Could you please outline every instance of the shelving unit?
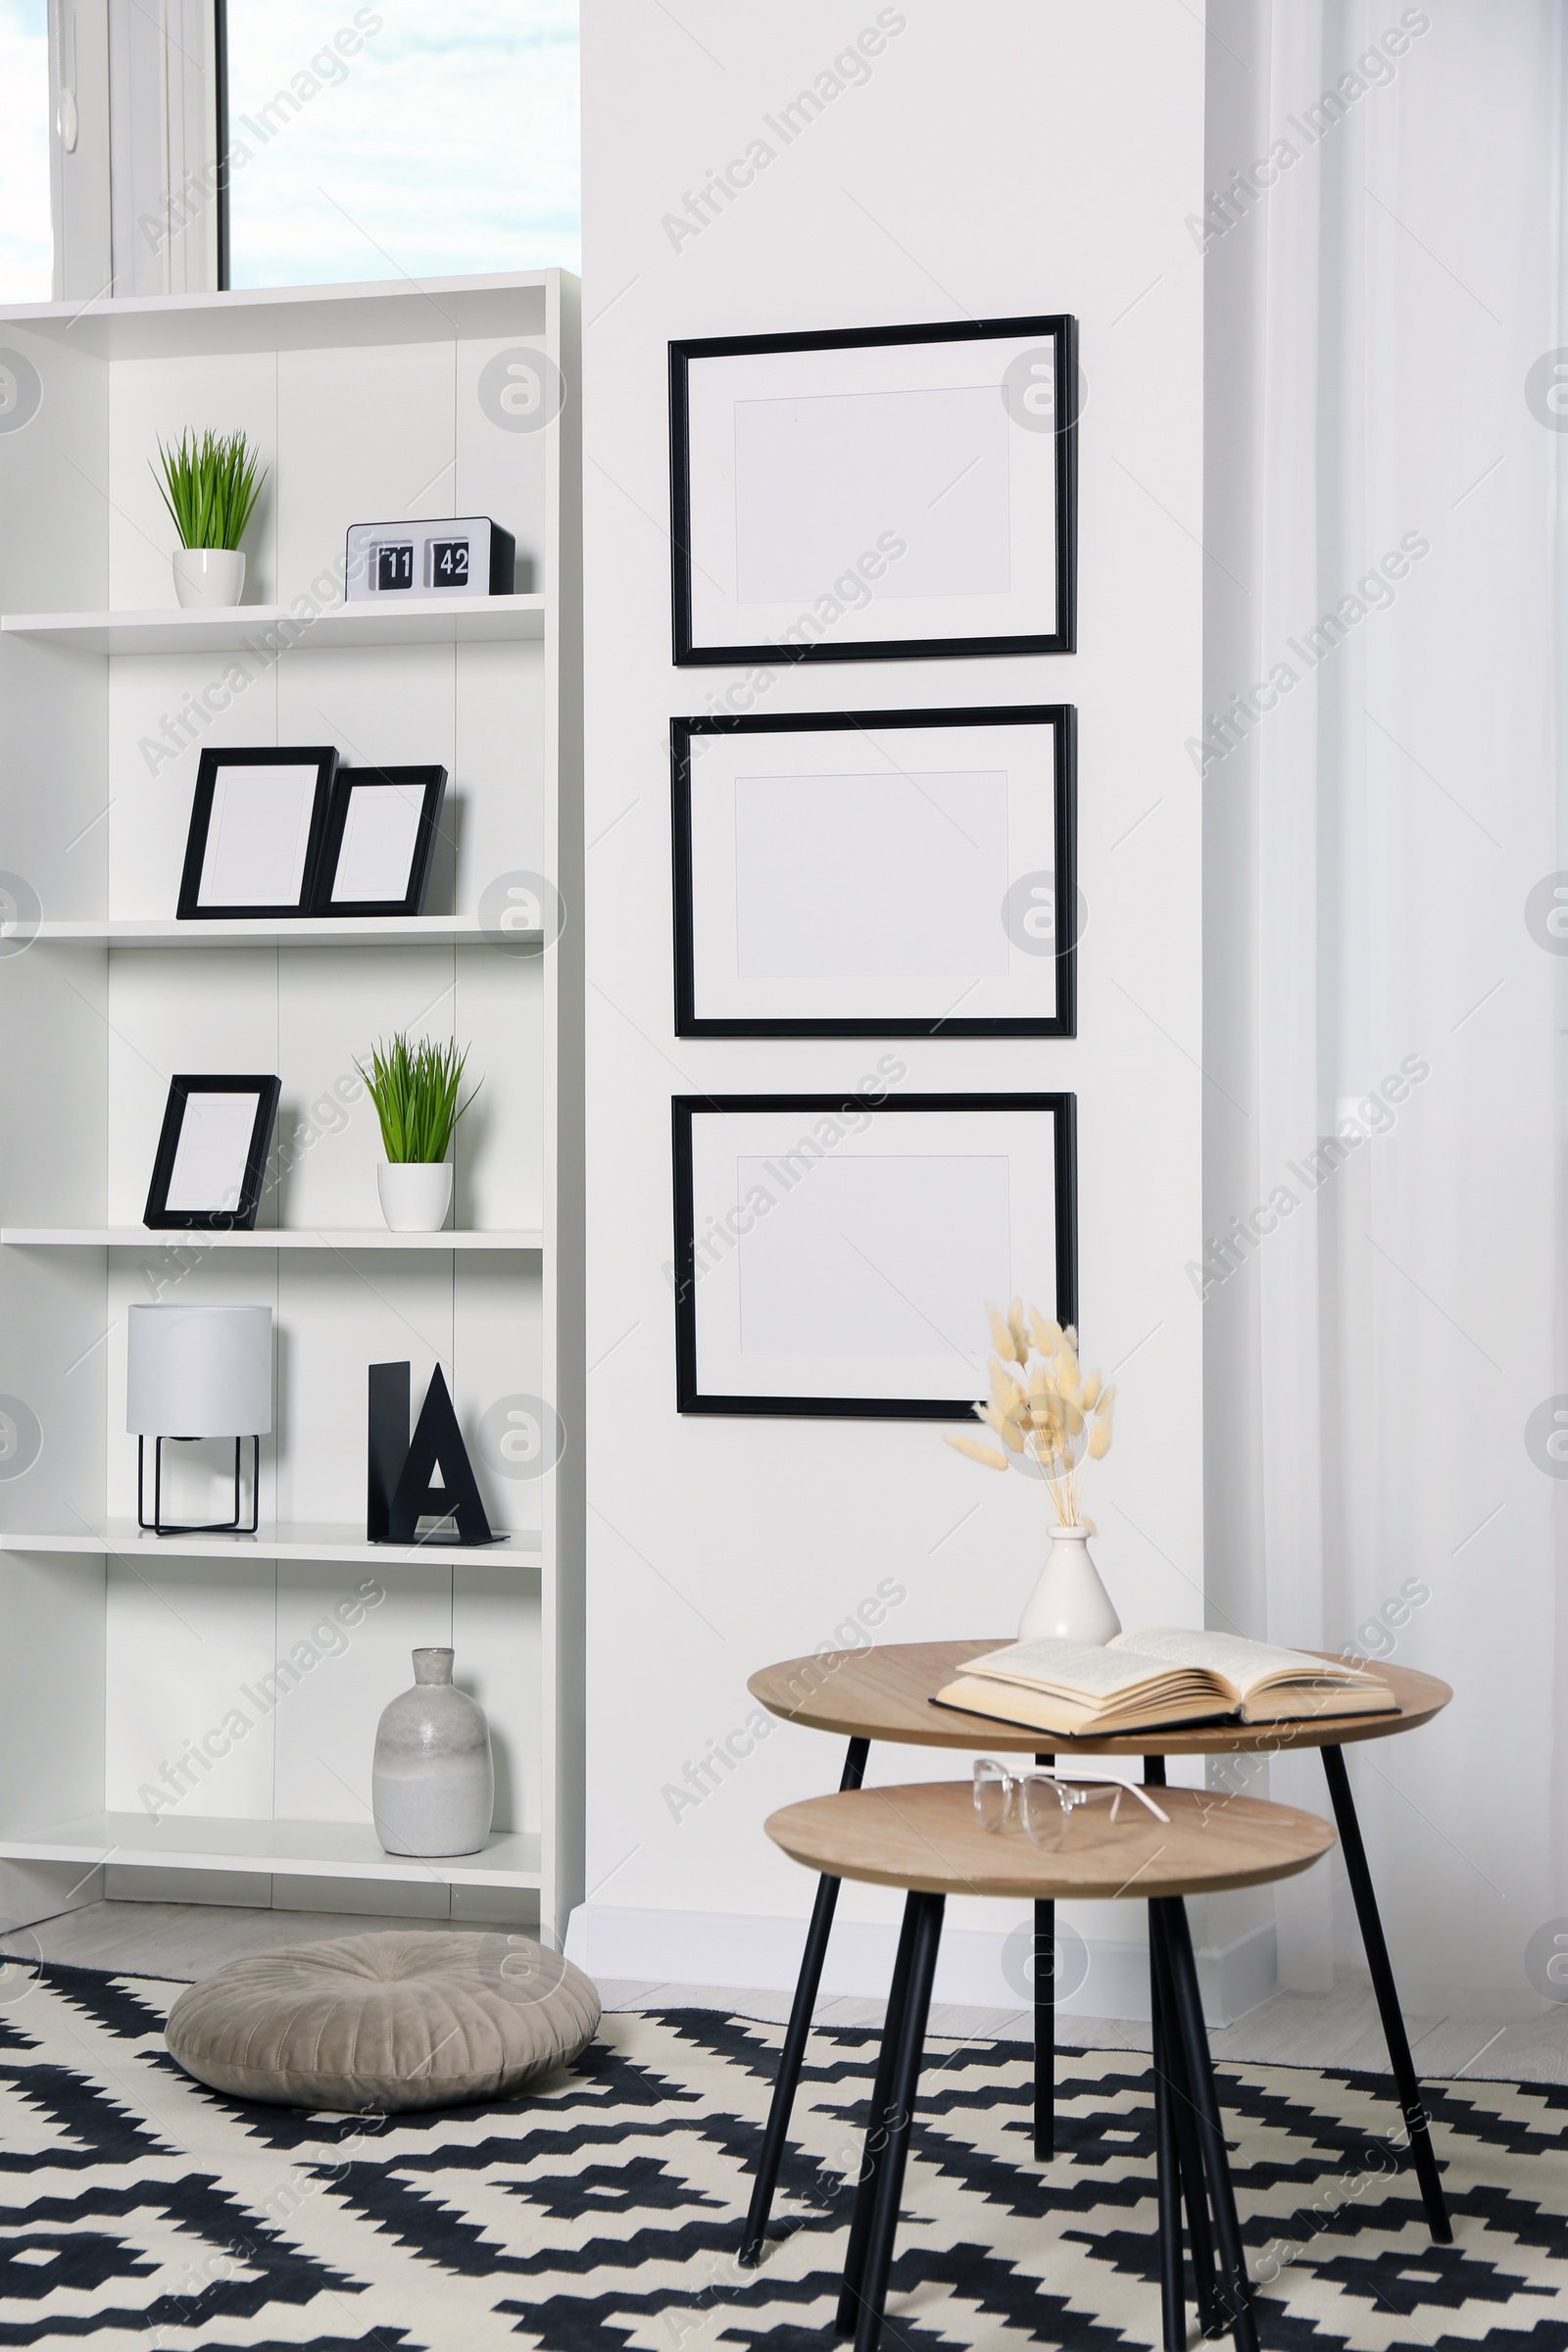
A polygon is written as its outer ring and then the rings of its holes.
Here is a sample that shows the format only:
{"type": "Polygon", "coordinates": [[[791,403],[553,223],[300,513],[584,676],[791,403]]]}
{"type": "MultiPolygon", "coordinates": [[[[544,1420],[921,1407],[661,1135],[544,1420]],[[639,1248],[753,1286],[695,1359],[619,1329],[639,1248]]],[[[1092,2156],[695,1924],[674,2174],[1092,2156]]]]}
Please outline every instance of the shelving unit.
{"type": "MultiPolygon", "coordinates": [[[[12,1924],[101,1894],[393,1909],[412,1884],[464,1919],[531,1923],[557,1937],[581,1891],[582,1539],[582,1075],[580,928],[514,930],[515,899],[543,883],[581,906],[577,284],[553,272],[442,283],[151,300],[0,313],[0,335],[37,367],[44,396],[25,427],[0,437],[0,722],[8,752],[0,779],[0,1065],[8,1115],[0,1127],[0,1916],[12,1924]],[[451,777],[427,913],[410,920],[177,921],[173,911],[201,746],[329,742],[353,764],[440,760],[451,777]],[[124,1310],[138,1298],[267,1302],[275,1314],[277,1386],[255,1538],[156,1538],[135,1526],[135,1442],[124,1434],[124,1310]],[[417,1862],[381,1852],[368,1803],[375,1719],[410,1679],[413,1646],[444,1642],[490,1717],[499,1776],[495,1831],[480,1855],[417,1862]],[[200,1070],[276,1072],[283,1101],[259,1228],[243,1234],[147,1230],[139,1222],[170,1076],[200,1070]],[[367,1366],[408,1356],[416,1399],[442,1365],[500,1543],[485,1548],[371,1545],[365,1537],[367,1366]],[[403,1027],[467,1043],[480,1096],[458,1133],[452,1231],[389,1233],[377,1207],[377,1125],[355,1070],[375,1039],[403,1027]],[[248,430],[269,471],[247,543],[249,603],[229,612],[179,611],[149,455],[187,426],[248,430]],[[345,531],[365,517],[484,513],[516,534],[518,594],[388,608],[341,603],[345,531]],[[485,364],[520,346],[543,353],[568,390],[558,417],[521,432],[483,393],[485,364]],[[165,1768],[204,1745],[211,1764],[171,1801],[165,1768]]],[[[233,1456],[191,1446],[173,1463],[179,1516],[208,1517],[233,1456]]]]}

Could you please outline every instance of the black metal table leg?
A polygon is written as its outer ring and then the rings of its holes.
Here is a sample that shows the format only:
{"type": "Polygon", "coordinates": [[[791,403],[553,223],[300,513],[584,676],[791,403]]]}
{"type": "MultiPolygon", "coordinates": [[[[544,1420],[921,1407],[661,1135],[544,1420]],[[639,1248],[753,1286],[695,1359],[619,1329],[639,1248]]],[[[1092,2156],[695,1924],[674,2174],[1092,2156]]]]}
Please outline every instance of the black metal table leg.
{"type": "Polygon", "coordinates": [[[1441,2243],[1452,2242],[1452,2232],[1423,2099],[1408,2043],[1342,1748],[1325,1744],[1320,1750],[1373,1985],[1378,2003],[1402,2117],[1408,2133],[1410,2153],[1432,2235],[1441,2243]]]}
{"type": "Polygon", "coordinates": [[[858,2175],[835,2326],[839,2336],[852,2337],[857,2329],[861,2287],[879,2177],[885,2158],[894,2107],[893,2092],[895,2069],[907,1999],[914,1945],[915,1925],[912,1898],[906,1897],[871,2094],[861,2165],[858,2175]]]}
{"type": "MultiPolygon", "coordinates": [[[[1054,1901],[1039,1898],[1033,1905],[1034,2059],[1035,2069],[1033,2134],[1035,2158],[1040,2162],[1050,2161],[1054,2154],[1054,1901]]],[[[1036,1754],[1036,1765],[1050,1767],[1054,1761],[1053,1754],[1036,1754]]]]}
{"type": "MultiPolygon", "coordinates": [[[[1194,2106],[1180,2037],[1171,2022],[1174,2010],[1168,1982],[1164,1991],[1167,2068],[1173,2092],[1172,2116],[1188,2221],[1188,2235],[1200,2331],[1206,2336],[1224,2326],[1209,2210],[1194,2106]]],[[[1145,1786],[1163,1788],[1168,1785],[1166,1759],[1161,1753],[1143,1758],[1145,1786]]],[[[1168,1973],[1152,1916],[1150,1923],[1152,1981],[1158,1982],[1168,1973]]]]}
{"type": "Polygon", "coordinates": [[[1178,2161],[1178,2175],[1187,2214],[1187,2229],[1200,2328],[1205,2337],[1222,2331],[1227,2322],[1216,2262],[1213,2231],[1195,2106],[1181,2039],[1174,2024],[1174,2001],[1163,1938],[1152,1915],[1150,1925],[1152,1976],[1164,2032],[1164,2068],[1170,2087],[1171,2122],[1178,2161]]]}
{"type": "MultiPolygon", "coordinates": [[[[780,2061],[738,2259],[743,2267],[755,2267],[761,2257],[772,2204],[839,1892],[840,1881],[823,1875],[819,1881],[780,2061]]],[[[868,1739],[851,1739],[840,1784],[841,1791],[861,1787],[869,1746],[868,1739]]]]}
{"type": "Polygon", "coordinates": [[[1181,2041],[1206,2177],[1220,2257],[1222,2319],[1231,2331],[1238,2352],[1257,2352],[1257,2338],[1248,2276],[1184,1904],[1180,1897],[1161,1897],[1150,1901],[1151,1932],[1160,1942],[1164,1978],[1171,1996],[1171,2031],[1181,2041]]]}
{"type": "Polygon", "coordinates": [[[891,2267],[945,1903],[942,1895],[913,1891],[906,1898],[906,1916],[912,1920],[912,1947],[890,2097],[887,2145],[875,2183],[861,2190],[873,2198],[855,2337],[855,2352],[879,2352],[891,2267]]]}
{"type": "Polygon", "coordinates": [[[1183,2273],[1181,2183],[1173,2109],[1176,2090],[1170,2080],[1165,2015],[1166,2005],[1156,1944],[1152,1932],[1150,1945],[1152,2023],[1152,2060],[1154,2082],[1156,2178],[1161,2297],[1164,2352],[1186,2352],[1186,2323],[1183,2273]]]}

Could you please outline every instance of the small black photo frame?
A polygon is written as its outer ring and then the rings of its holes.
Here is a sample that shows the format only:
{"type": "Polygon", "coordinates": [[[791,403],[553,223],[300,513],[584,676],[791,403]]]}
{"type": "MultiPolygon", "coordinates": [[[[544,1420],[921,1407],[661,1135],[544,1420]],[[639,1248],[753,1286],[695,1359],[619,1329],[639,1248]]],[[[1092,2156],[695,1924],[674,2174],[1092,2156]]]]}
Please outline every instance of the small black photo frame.
{"type": "Polygon", "coordinates": [[[314,915],[369,916],[417,915],[421,910],[430,873],[448,778],[441,765],[336,768],[311,907],[314,915]]]}
{"type": "Polygon", "coordinates": [[[297,917],[309,911],[338,756],[333,747],[205,748],[201,755],[177,907],[178,919],[232,919],[297,917]]]}
{"type": "Polygon", "coordinates": [[[1076,1032],[1076,709],[1063,704],[974,708],[679,717],[671,720],[675,1026],[679,1037],[1073,1037],[1076,1032]]]}
{"type": "Polygon", "coordinates": [[[280,1095],[280,1079],[273,1075],[172,1075],[143,1222],[150,1229],[251,1231],[256,1227],[268,1156],[280,1095]]]}
{"type": "Polygon", "coordinates": [[[671,341],[669,363],[673,659],[678,666],[1072,653],[1076,650],[1077,433],[1080,399],[1077,320],[1064,313],[1000,318],[671,341]]]}

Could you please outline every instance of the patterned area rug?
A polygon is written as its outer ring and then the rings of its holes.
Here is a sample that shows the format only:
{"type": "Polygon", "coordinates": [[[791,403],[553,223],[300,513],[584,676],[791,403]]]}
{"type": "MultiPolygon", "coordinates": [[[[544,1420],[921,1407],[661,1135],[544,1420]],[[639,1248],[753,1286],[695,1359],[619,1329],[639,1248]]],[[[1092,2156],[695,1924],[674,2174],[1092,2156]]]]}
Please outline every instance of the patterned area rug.
{"type": "MultiPolygon", "coordinates": [[[[494,2107],[374,2122],[242,2105],[202,2090],[163,2051],[161,2022],[177,1984],[53,1966],[32,1977],[8,1970],[0,2008],[2,2345],[233,2348],[474,2352],[501,2344],[565,2352],[705,2352],[723,2345],[799,2352],[828,2344],[876,2041],[864,2030],[819,2030],[812,2037],[779,2211],[791,2226],[757,2274],[737,2271],[733,2251],[781,2031],[702,2009],[611,2017],[583,2062],[537,2092],[494,2107]]],[[[1264,2345],[1550,2352],[1568,2345],[1568,2087],[1465,2081],[1432,2086],[1436,2134],[1457,2231],[1452,2248],[1434,2248],[1391,2134],[1397,2122],[1378,2077],[1228,2063],[1220,2082],[1264,2345]]],[[[1158,2343],[1151,2096],[1143,2059],[1122,2052],[1060,2053],[1061,2155],[1043,2171],[1028,2158],[1030,2052],[1021,2044],[931,2042],[922,2086],[884,2343],[894,2352],[1054,2345],[1102,2352],[1158,2343]]]]}

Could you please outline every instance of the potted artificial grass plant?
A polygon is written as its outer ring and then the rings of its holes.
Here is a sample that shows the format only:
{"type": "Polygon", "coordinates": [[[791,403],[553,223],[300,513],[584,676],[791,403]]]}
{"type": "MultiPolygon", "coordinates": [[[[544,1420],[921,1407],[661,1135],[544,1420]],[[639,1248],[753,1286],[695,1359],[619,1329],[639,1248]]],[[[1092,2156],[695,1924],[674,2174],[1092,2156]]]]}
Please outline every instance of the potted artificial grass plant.
{"type": "Polygon", "coordinates": [[[461,1083],[467,1055],[449,1041],[438,1045],[424,1038],[414,1044],[401,1032],[386,1045],[373,1046],[369,1070],[357,1064],[377,1112],[386,1158],[377,1168],[378,1191],[385,1222],[392,1231],[438,1231],[444,1226],[451,1203],[453,1169],[445,1157],[455,1126],[472,1101],[475,1089],[460,1102],[461,1083]]]}
{"type": "Polygon", "coordinates": [[[247,562],[238,545],[257,502],[266,472],[243,431],[220,436],[208,429],[199,440],[188,430],[172,450],[159,441],[159,464],[153,467],[160,491],[182,541],[172,560],[176,593],[180,607],[231,607],[239,605],[247,562]]]}

